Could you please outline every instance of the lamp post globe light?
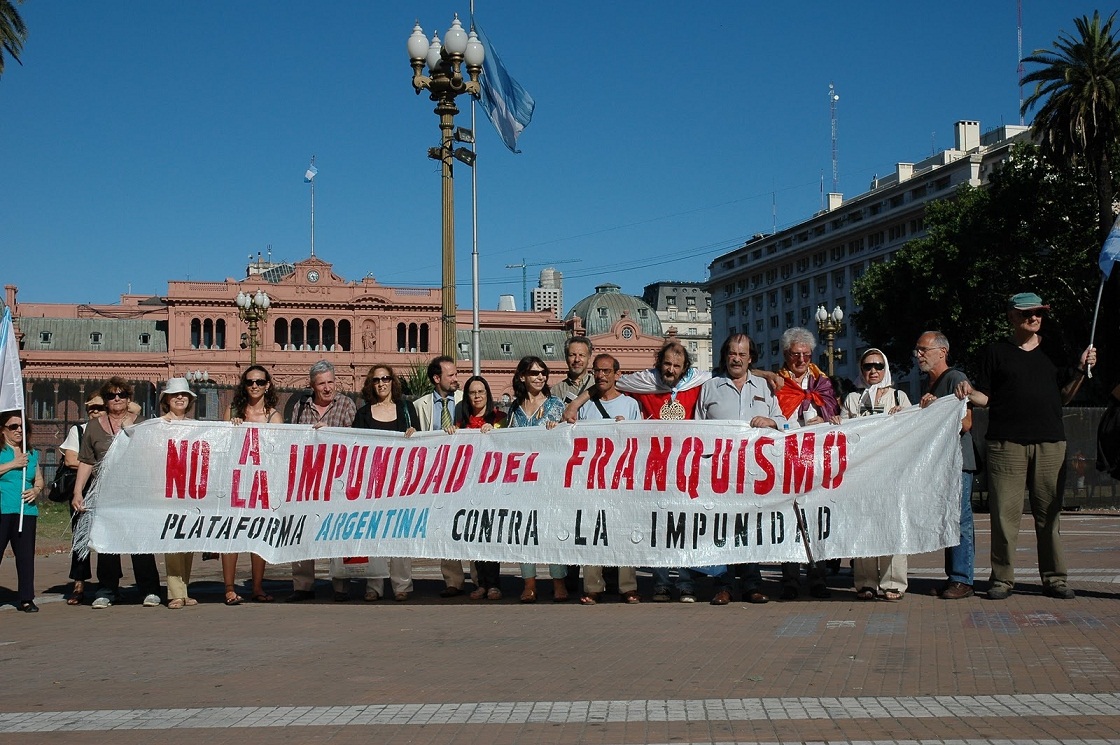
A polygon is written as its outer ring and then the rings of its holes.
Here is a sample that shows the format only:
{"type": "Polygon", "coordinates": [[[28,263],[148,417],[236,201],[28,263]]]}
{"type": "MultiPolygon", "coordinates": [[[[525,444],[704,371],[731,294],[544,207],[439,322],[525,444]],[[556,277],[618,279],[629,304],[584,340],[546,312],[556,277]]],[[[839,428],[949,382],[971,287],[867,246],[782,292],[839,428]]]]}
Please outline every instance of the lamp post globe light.
{"type": "Polygon", "coordinates": [[[434,111],[439,118],[441,141],[440,147],[429,149],[428,156],[442,162],[442,300],[441,353],[456,358],[456,327],[453,162],[456,158],[468,166],[473,166],[474,153],[466,148],[453,149],[453,141],[473,142],[473,132],[454,129],[454,116],[460,112],[455,102],[456,97],[464,93],[476,96],[480,93],[479,79],[484,58],[484,49],[475,32],[465,33],[456,15],[442,42],[435,32],[429,42],[417,21],[406,44],[413,72],[412,83],[417,96],[425,89],[436,104],[434,111]],[[465,62],[468,79],[462,76],[465,62]]]}
{"type": "Polygon", "coordinates": [[[844,349],[835,349],[835,338],[842,331],[844,315],[842,309],[837,305],[830,314],[824,306],[820,305],[817,310],[816,317],[819,331],[826,344],[825,355],[827,359],[827,370],[830,377],[834,375],[834,363],[843,359],[844,349]]]}
{"type": "Polygon", "coordinates": [[[265,320],[271,301],[268,295],[260,289],[255,294],[251,293],[239,292],[235,299],[240,319],[247,323],[248,333],[242,335],[242,348],[248,348],[250,353],[250,365],[256,365],[256,351],[260,344],[259,323],[265,320]]]}

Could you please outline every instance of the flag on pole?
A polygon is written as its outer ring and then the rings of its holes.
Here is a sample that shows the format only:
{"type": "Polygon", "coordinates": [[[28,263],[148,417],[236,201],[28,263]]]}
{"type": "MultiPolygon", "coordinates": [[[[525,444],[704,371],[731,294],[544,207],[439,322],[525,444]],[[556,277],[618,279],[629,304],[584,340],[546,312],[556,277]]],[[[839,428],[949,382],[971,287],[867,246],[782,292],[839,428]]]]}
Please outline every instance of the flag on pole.
{"type": "Polygon", "coordinates": [[[309,167],[305,173],[304,179],[305,183],[311,183],[316,175],[318,171],[316,167],[312,163],[309,167]]]}
{"type": "Polygon", "coordinates": [[[1109,278],[1112,269],[1115,264],[1120,258],[1120,218],[1118,218],[1105,240],[1099,258],[1099,266],[1106,280],[1109,278]]]}
{"type": "Polygon", "coordinates": [[[508,149],[515,153],[521,153],[517,148],[517,139],[531,121],[535,107],[535,100],[506,70],[497,52],[488,40],[481,27],[472,18],[472,24],[484,46],[485,52],[482,74],[480,80],[481,86],[480,103],[508,149]]]}
{"type": "Polygon", "coordinates": [[[18,353],[18,342],[15,335],[11,315],[10,308],[5,308],[2,320],[0,320],[0,411],[23,410],[24,404],[23,384],[18,353]]]}

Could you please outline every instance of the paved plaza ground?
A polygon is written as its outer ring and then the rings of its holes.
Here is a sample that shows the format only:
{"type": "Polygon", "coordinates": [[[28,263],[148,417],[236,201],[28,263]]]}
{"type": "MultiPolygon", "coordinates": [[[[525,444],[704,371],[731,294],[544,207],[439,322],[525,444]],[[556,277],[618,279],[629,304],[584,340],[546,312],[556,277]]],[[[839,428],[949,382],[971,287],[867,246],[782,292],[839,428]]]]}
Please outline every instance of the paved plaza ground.
{"type": "MultiPolygon", "coordinates": [[[[417,562],[417,594],[408,602],[334,603],[322,561],[316,602],[223,606],[218,561],[196,561],[192,593],[201,604],[178,611],[140,607],[137,595],[108,610],[65,606],[67,554],[38,559],[39,614],[21,614],[13,608],[15,572],[10,556],[0,569],[0,668],[0,742],[39,743],[423,743],[603,743],[1120,741],[1120,515],[1069,513],[1062,518],[1071,583],[1079,597],[1068,602],[1042,596],[1029,517],[1024,517],[1016,595],[1005,601],[942,601],[927,594],[944,579],[940,553],[911,557],[911,590],[901,602],[856,602],[849,569],[830,578],[833,599],[710,607],[711,586],[702,585],[699,604],[552,604],[546,591],[537,605],[520,605],[514,566],[503,566],[505,599],[495,602],[437,598],[442,585],[435,562],[417,562]]],[[[989,525],[987,515],[977,515],[977,577],[987,579],[989,525]]],[[[290,589],[287,566],[269,566],[267,589],[280,598],[290,589]]],[[[776,567],[764,567],[771,595],[777,595],[776,567]]],[[[651,590],[647,574],[639,580],[646,598],[651,590]]]]}

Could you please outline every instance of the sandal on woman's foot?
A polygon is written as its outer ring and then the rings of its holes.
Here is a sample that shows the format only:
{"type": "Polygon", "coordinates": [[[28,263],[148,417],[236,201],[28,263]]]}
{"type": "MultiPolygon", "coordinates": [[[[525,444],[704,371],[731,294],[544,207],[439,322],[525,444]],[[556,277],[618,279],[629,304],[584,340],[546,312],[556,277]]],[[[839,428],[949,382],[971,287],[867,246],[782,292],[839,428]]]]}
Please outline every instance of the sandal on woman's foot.
{"type": "Polygon", "coordinates": [[[182,609],[185,605],[185,600],[182,598],[176,598],[169,600],[167,605],[168,609],[182,609]]]}
{"type": "Polygon", "coordinates": [[[525,589],[520,597],[520,603],[535,603],[537,599],[535,590],[529,589],[525,589]]]}
{"type": "Polygon", "coordinates": [[[598,604],[600,597],[600,593],[587,593],[581,597],[579,601],[581,605],[593,605],[598,604]]]}
{"type": "Polygon", "coordinates": [[[502,599],[502,593],[497,587],[493,587],[488,590],[486,596],[488,600],[495,601],[502,599]]]}
{"type": "Polygon", "coordinates": [[[264,592],[254,593],[251,598],[252,601],[258,603],[270,603],[274,601],[274,597],[264,592]]]}
{"type": "Polygon", "coordinates": [[[890,601],[898,601],[902,599],[903,593],[897,590],[890,589],[884,591],[884,599],[890,601]]]}
{"type": "Polygon", "coordinates": [[[860,589],[856,594],[857,599],[863,601],[872,601],[876,599],[876,593],[874,589],[865,587],[860,589]]]}
{"type": "Polygon", "coordinates": [[[72,593],[66,601],[67,605],[79,605],[83,603],[84,599],[84,583],[81,581],[75,581],[72,593]]]}
{"type": "Polygon", "coordinates": [[[229,606],[235,606],[241,604],[243,599],[233,590],[227,590],[225,593],[224,605],[229,606]]]}
{"type": "Polygon", "coordinates": [[[631,604],[638,604],[642,602],[639,594],[635,589],[622,594],[621,598],[624,603],[631,604]]]}
{"type": "Polygon", "coordinates": [[[471,600],[480,600],[484,599],[487,595],[487,589],[483,587],[478,587],[468,595],[471,600]]]}
{"type": "Polygon", "coordinates": [[[367,589],[365,593],[363,598],[365,602],[375,602],[380,600],[380,594],[375,590],[367,589]]]}

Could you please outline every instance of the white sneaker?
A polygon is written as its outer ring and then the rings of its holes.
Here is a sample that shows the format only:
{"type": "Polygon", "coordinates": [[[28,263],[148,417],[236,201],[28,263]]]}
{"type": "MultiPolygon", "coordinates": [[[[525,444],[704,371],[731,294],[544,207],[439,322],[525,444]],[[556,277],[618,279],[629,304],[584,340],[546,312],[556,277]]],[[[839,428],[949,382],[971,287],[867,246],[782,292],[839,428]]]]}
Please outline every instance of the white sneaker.
{"type": "Polygon", "coordinates": [[[161,601],[158,595],[154,594],[148,594],[144,599],[142,603],[143,607],[158,607],[161,605],[161,601]]]}
{"type": "Polygon", "coordinates": [[[112,603],[108,597],[98,597],[94,599],[91,607],[95,609],[102,609],[106,608],[111,607],[112,603]]]}

